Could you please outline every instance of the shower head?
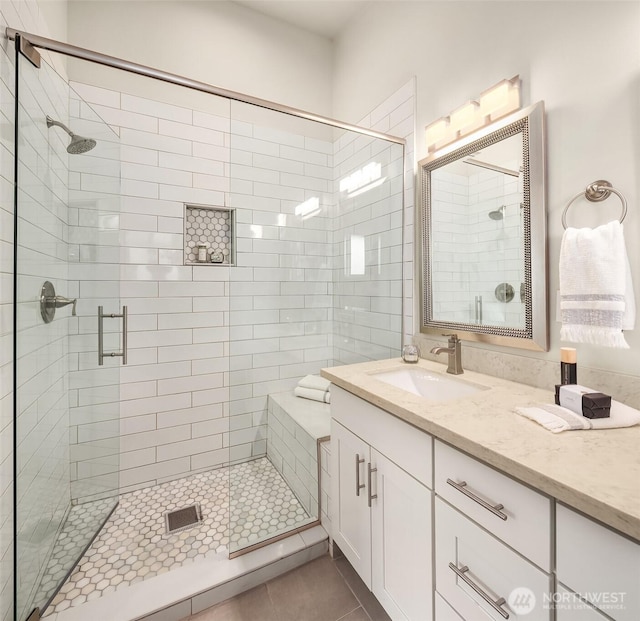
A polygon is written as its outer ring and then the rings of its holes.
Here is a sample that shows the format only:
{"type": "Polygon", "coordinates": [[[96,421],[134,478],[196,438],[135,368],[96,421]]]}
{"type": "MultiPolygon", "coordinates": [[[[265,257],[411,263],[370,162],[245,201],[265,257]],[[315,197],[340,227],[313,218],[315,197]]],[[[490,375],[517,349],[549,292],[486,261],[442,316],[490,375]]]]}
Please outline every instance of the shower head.
{"type": "Polygon", "coordinates": [[[493,220],[501,220],[504,218],[505,208],[506,210],[505,204],[498,209],[493,211],[490,211],[488,214],[489,218],[493,220]]]}
{"type": "Polygon", "coordinates": [[[70,154],[81,154],[89,151],[95,147],[97,143],[94,139],[81,136],[76,134],[69,129],[66,125],[47,116],[46,119],[47,127],[57,126],[61,128],[72,138],[67,148],[67,152],[70,154]]]}

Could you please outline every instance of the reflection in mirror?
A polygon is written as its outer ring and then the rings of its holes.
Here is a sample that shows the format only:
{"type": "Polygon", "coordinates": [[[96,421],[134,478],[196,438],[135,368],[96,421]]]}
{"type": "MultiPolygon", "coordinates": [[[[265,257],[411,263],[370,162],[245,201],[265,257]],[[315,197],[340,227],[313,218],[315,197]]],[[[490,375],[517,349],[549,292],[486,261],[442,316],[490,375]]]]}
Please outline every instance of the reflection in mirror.
{"type": "Polygon", "coordinates": [[[512,293],[524,282],[524,231],[522,213],[524,206],[522,175],[522,135],[518,134],[434,170],[431,176],[432,198],[432,242],[435,253],[432,274],[433,316],[435,320],[525,328],[525,304],[512,293]]]}
{"type": "Polygon", "coordinates": [[[422,332],[441,333],[445,330],[456,331],[463,338],[531,349],[547,349],[546,286],[546,256],[542,116],[542,103],[519,112],[430,156],[421,162],[423,197],[423,233],[422,332]]]}

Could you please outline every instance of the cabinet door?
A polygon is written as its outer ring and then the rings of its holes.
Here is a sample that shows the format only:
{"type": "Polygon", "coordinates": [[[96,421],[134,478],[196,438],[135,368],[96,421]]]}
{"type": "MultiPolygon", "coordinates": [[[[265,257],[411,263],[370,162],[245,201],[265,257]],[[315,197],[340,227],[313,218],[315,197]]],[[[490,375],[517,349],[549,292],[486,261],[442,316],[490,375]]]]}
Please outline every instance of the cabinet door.
{"type": "Polygon", "coordinates": [[[560,585],[558,585],[557,591],[555,597],[556,621],[607,621],[608,618],[602,615],[588,604],[582,601],[576,594],[571,592],[560,585]]]}
{"type": "Polygon", "coordinates": [[[432,496],[429,490],[392,462],[372,448],[371,453],[371,467],[376,469],[371,476],[371,493],[378,496],[371,501],[372,579],[372,591],[393,620],[426,621],[432,618],[432,593],[433,589],[432,572],[432,496]]]}
{"type": "Polygon", "coordinates": [[[640,617],[640,545],[558,503],[556,515],[556,563],[558,580],[574,592],[580,594],[597,608],[617,621],[638,621],[640,617]]]}
{"type": "Polygon", "coordinates": [[[331,517],[333,538],[368,588],[371,589],[371,534],[370,511],[367,501],[366,471],[367,465],[370,461],[370,450],[368,445],[337,422],[331,421],[331,456],[332,462],[331,493],[331,517]]]}

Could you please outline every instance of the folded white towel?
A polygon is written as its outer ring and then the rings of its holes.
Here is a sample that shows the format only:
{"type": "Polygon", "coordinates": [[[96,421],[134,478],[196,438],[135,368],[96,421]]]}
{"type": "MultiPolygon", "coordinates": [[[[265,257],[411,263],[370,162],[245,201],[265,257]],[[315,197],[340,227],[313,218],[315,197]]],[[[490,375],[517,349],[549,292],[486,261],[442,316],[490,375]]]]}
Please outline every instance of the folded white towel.
{"type": "Polygon", "coordinates": [[[300,387],[305,388],[315,389],[324,391],[329,390],[331,382],[328,380],[316,375],[307,375],[299,381],[297,385],[300,387]]]}
{"type": "Polygon", "coordinates": [[[327,390],[320,390],[312,388],[308,388],[297,386],[294,390],[294,395],[298,397],[317,401],[325,403],[330,403],[330,393],[327,388],[327,390]]]}
{"type": "Polygon", "coordinates": [[[552,404],[541,404],[529,407],[516,407],[514,412],[536,422],[554,433],[570,430],[584,430],[629,427],[640,423],[640,411],[616,401],[612,401],[610,413],[610,418],[590,419],[580,415],[566,408],[552,404]]]}
{"type": "Polygon", "coordinates": [[[560,300],[562,323],[560,338],[565,341],[590,343],[609,347],[629,348],[621,330],[634,328],[635,319],[635,302],[630,268],[624,240],[622,224],[616,220],[595,229],[584,228],[580,229],[567,228],[563,236],[559,260],[560,300]]]}

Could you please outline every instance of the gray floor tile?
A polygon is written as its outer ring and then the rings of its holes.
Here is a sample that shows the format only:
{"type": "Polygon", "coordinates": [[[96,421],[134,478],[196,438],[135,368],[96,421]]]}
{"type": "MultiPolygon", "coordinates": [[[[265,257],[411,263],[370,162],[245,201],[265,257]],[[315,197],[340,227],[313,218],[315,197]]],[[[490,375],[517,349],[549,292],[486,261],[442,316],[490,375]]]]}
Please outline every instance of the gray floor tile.
{"type": "Polygon", "coordinates": [[[336,621],[358,608],[360,604],[345,583],[328,554],[295,570],[268,582],[267,587],[278,621],[336,621]]]}
{"type": "Polygon", "coordinates": [[[344,557],[333,560],[328,554],[268,582],[242,595],[235,597],[181,621],[391,621],[387,614],[344,557]]]}
{"type": "Polygon", "coordinates": [[[265,585],[260,586],[188,618],[189,621],[280,621],[275,612],[265,585]]]}
{"type": "Polygon", "coordinates": [[[360,607],[355,610],[340,619],[339,621],[370,621],[370,619],[362,607],[360,607]]]}
{"type": "Polygon", "coordinates": [[[389,616],[375,597],[366,586],[357,573],[344,556],[333,561],[336,567],[349,587],[353,592],[367,614],[371,621],[391,621],[389,616]]]}

